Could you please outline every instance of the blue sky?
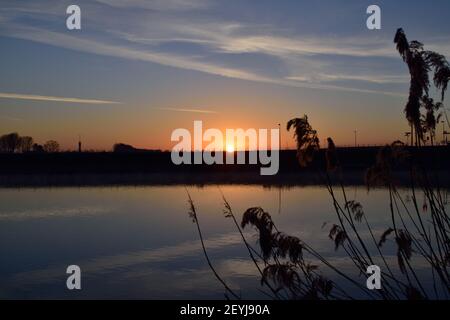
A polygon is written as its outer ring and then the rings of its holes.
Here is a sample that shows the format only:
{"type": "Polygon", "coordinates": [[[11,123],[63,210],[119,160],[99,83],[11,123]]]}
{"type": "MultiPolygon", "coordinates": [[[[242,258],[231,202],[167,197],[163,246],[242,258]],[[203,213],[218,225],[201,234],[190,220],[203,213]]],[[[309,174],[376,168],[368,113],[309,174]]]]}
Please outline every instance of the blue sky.
{"type": "Polygon", "coordinates": [[[106,149],[119,139],[143,147],[165,148],[169,146],[171,129],[190,126],[194,119],[204,120],[215,127],[267,127],[307,113],[323,137],[330,135],[343,145],[353,141],[353,127],[360,132],[362,143],[382,143],[401,138],[406,126],[402,112],[408,88],[408,73],[392,42],[396,29],[403,26],[410,40],[424,41],[426,48],[450,56],[449,22],[450,2],[445,1],[262,1],[165,0],[17,1],[3,0],[0,9],[1,76],[0,81],[0,123],[3,130],[33,135],[37,140],[58,139],[67,148],[74,146],[79,133],[83,134],[92,148],[106,149]],[[80,5],[82,14],[82,31],[70,31],[65,28],[66,8],[70,4],[80,5]],[[376,3],[382,8],[382,30],[371,31],[366,28],[366,7],[376,3]]]}

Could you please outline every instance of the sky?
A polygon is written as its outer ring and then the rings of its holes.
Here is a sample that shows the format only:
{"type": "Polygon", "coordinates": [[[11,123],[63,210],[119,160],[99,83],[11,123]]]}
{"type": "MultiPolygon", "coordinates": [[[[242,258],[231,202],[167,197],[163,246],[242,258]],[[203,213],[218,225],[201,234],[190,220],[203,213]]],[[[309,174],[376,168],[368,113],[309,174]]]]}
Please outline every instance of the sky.
{"type": "MultiPolygon", "coordinates": [[[[393,38],[397,28],[402,27],[410,40],[420,40],[426,48],[450,56],[450,2],[445,0],[425,1],[376,1],[354,0],[341,1],[195,0],[72,0],[68,1],[52,0],[0,0],[0,134],[11,132],[32,136],[39,143],[52,139],[57,140],[64,149],[76,149],[80,134],[85,149],[108,150],[117,142],[128,143],[140,148],[172,149],[171,132],[179,127],[193,130],[193,120],[202,120],[205,128],[256,128],[276,128],[280,122],[284,128],[289,119],[307,114],[322,141],[331,136],[339,146],[354,144],[354,131],[357,130],[358,144],[382,144],[405,139],[404,132],[409,130],[403,113],[408,91],[408,70],[396,51],[393,38]],[[66,7],[76,3],[81,9],[81,30],[67,30],[66,25],[66,7]],[[381,30],[368,30],[366,26],[366,9],[371,3],[381,7],[381,30]]],[[[292,134],[282,130],[282,147],[293,147],[292,134]]]]}

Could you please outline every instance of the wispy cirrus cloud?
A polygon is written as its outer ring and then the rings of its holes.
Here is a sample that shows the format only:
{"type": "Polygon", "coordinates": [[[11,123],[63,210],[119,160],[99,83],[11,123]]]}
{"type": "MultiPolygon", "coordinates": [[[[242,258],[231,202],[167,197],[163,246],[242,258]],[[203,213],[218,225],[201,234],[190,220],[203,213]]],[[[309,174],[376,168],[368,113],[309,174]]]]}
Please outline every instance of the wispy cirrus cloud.
{"type": "Polygon", "coordinates": [[[300,81],[314,83],[319,83],[336,81],[340,80],[345,81],[349,80],[352,81],[358,81],[374,83],[379,84],[390,84],[397,83],[401,84],[405,83],[409,80],[408,76],[394,76],[372,75],[368,76],[366,75],[362,75],[340,74],[339,73],[333,74],[326,74],[318,73],[311,78],[303,76],[290,76],[286,78],[295,81],[300,81]]]}
{"type": "Polygon", "coordinates": [[[129,0],[125,1],[121,0],[96,0],[97,2],[115,7],[124,8],[137,8],[150,10],[169,11],[179,11],[194,10],[203,9],[207,8],[212,5],[212,2],[208,0],[129,0]]]}
{"type": "MultiPolygon", "coordinates": [[[[109,44],[56,32],[45,30],[33,27],[17,26],[11,34],[14,37],[80,51],[134,60],[147,61],[173,67],[189,70],[193,70],[224,77],[295,87],[317,89],[321,89],[390,95],[398,95],[398,93],[388,91],[365,89],[335,85],[330,83],[324,84],[320,82],[302,82],[296,81],[288,76],[284,78],[278,78],[273,76],[261,74],[239,68],[224,67],[217,63],[206,61],[202,61],[190,56],[159,52],[148,49],[142,50],[126,47],[122,45],[113,44],[109,44]]],[[[310,70],[309,73],[316,72],[310,70]]]]}
{"type": "Polygon", "coordinates": [[[141,50],[123,46],[124,45],[111,44],[84,38],[77,37],[62,33],[45,30],[33,27],[27,27],[17,26],[10,35],[18,38],[85,52],[134,60],[147,61],[178,68],[197,71],[232,78],[264,82],[271,82],[276,83],[276,79],[271,79],[242,69],[226,67],[213,63],[203,62],[185,55],[165,53],[149,50],[141,50]]]}
{"type": "Polygon", "coordinates": [[[218,114],[218,112],[213,110],[200,109],[184,108],[176,108],[166,107],[162,107],[160,108],[154,108],[156,109],[164,111],[184,112],[193,113],[216,114],[218,114]]]}
{"type": "Polygon", "coordinates": [[[10,121],[23,121],[23,119],[22,118],[14,117],[9,116],[0,114],[0,119],[2,119],[10,121]]]}
{"type": "Polygon", "coordinates": [[[14,93],[6,93],[0,92],[0,98],[7,99],[31,100],[38,101],[62,102],[68,103],[89,104],[121,104],[121,102],[93,99],[74,98],[66,97],[45,96],[41,95],[22,94],[14,93]]]}
{"type": "MultiPolygon", "coordinates": [[[[31,4],[18,8],[14,3],[8,11],[0,11],[0,24],[3,15],[8,18],[0,33],[6,36],[23,39],[93,54],[117,57],[124,59],[146,61],[167,66],[225,77],[295,87],[363,92],[393,95],[399,95],[398,86],[408,84],[407,70],[401,69],[402,65],[392,41],[392,36],[358,34],[350,35],[304,33],[300,30],[282,28],[269,22],[248,21],[238,15],[214,17],[209,9],[218,6],[218,2],[210,0],[132,0],[127,2],[116,0],[100,0],[85,2],[80,0],[84,11],[83,26],[89,26],[88,32],[70,33],[55,27],[55,21],[62,18],[56,9],[45,13],[41,7],[31,4]],[[41,24],[27,23],[23,18],[24,13],[28,18],[41,19],[41,24]],[[397,69],[384,66],[385,60],[398,62],[397,69]]],[[[445,44],[449,37],[430,41],[428,48],[439,48],[442,53],[450,52],[450,48],[445,44]]],[[[57,2],[46,0],[50,9],[55,7],[57,2]]]]}
{"type": "Polygon", "coordinates": [[[338,39],[324,37],[318,38],[306,37],[298,39],[279,36],[243,36],[245,37],[231,38],[220,44],[220,49],[226,52],[236,53],[255,52],[260,52],[278,56],[295,55],[295,54],[308,56],[321,54],[350,56],[355,57],[392,57],[397,55],[390,42],[382,39],[370,39],[370,41],[364,38],[354,37],[347,37],[338,39]]]}

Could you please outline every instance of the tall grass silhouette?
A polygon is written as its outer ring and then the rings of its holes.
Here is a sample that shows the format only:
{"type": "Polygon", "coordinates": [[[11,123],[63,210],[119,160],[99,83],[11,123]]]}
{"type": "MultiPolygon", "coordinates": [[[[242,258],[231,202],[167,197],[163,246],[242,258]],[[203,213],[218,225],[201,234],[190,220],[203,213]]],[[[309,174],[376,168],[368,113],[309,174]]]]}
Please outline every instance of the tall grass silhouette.
{"type": "MultiPolygon", "coordinates": [[[[268,290],[264,294],[274,299],[353,299],[357,297],[388,300],[405,299],[448,299],[450,294],[450,218],[446,210],[445,195],[440,186],[438,176],[433,168],[423,164],[422,153],[413,152],[415,148],[422,148],[425,139],[424,134],[429,133],[433,145],[436,119],[434,112],[441,108],[450,74],[448,63],[442,55],[424,50],[423,45],[416,41],[408,42],[404,30],[398,29],[394,41],[401,56],[408,65],[411,77],[409,97],[405,109],[406,118],[411,127],[411,139],[415,138],[415,147],[407,147],[401,142],[397,141],[380,149],[373,165],[367,170],[365,179],[368,191],[381,186],[387,190],[387,198],[389,221],[381,235],[377,237],[372,226],[367,218],[362,204],[350,198],[343,182],[345,173],[340,164],[338,151],[332,138],[328,138],[324,162],[314,167],[330,197],[336,220],[329,228],[328,235],[336,250],[342,250],[350,262],[352,270],[343,271],[300,238],[286,234],[279,230],[271,215],[260,207],[249,208],[242,215],[240,223],[227,200],[223,195],[225,217],[232,220],[261,279],[261,285],[268,290]],[[368,290],[365,280],[367,267],[371,265],[379,265],[382,271],[382,290],[368,290]],[[410,200],[400,193],[395,177],[396,169],[408,170],[410,200]],[[436,103],[428,95],[430,84],[427,74],[434,70],[434,84],[441,92],[441,102],[436,103]],[[253,247],[244,235],[243,228],[254,228],[258,238],[258,248],[253,247]],[[426,280],[416,264],[418,260],[425,264],[432,280],[432,289],[427,289],[426,280]],[[391,260],[385,252],[385,245],[388,240],[393,240],[396,260],[391,260]],[[340,281],[336,281],[325,277],[321,271],[324,267],[330,270],[340,281]],[[423,206],[419,206],[419,196],[423,196],[423,206]],[[420,112],[425,108],[425,116],[420,112]],[[406,205],[411,200],[412,206],[406,205]]],[[[319,136],[306,115],[301,118],[294,118],[287,123],[287,130],[293,130],[297,146],[297,156],[300,167],[311,166],[319,150],[319,136]]],[[[208,264],[227,292],[235,298],[241,298],[231,290],[213,268],[204,245],[197,214],[192,200],[188,192],[191,216],[196,224],[208,264]]]]}

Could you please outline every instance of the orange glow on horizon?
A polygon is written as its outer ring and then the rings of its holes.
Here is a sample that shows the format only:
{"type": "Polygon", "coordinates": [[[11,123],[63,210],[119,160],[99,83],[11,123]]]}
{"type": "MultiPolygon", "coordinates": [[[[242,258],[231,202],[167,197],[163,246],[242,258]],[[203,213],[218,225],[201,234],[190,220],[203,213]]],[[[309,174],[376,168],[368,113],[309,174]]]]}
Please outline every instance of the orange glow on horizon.
{"type": "Polygon", "coordinates": [[[229,153],[233,153],[235,150],[235,148],[233,144],[230,143],[226,145],[226,151],[229,153]]]}

